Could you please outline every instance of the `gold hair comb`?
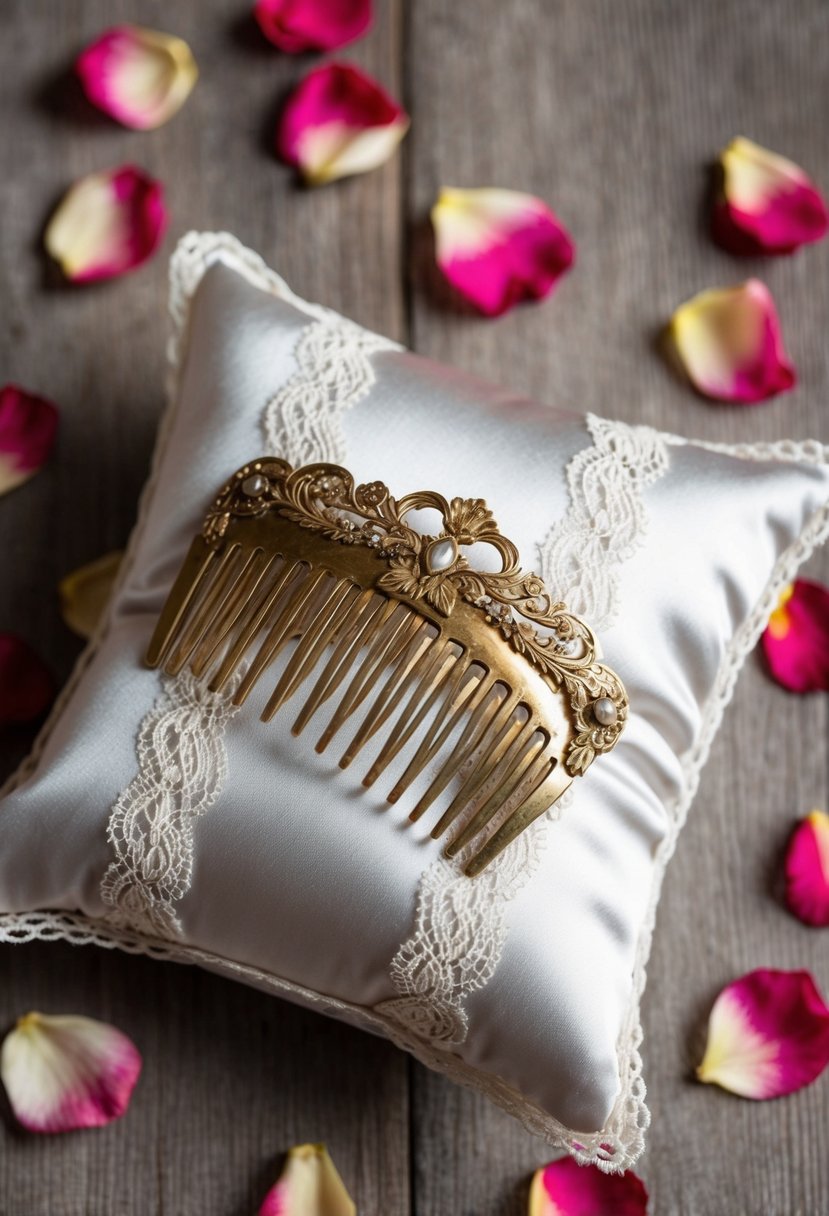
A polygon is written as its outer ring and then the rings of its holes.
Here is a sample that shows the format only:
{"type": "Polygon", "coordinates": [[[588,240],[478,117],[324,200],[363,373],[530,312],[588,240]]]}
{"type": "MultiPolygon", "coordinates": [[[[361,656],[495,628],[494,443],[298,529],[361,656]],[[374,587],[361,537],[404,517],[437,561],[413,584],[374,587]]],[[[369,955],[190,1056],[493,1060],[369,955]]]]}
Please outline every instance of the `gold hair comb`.
{"type": "Polygon", "coordinates": [[[412,755],[388,797],[394,803],[433,760],[440,763],[410,815],[414,822],[456,782],[431,836],[452,832],[445,850],[450,857],[475,840],[476,846],[464,872],[475,876],[530,823],[551,806],[597,755],[615,746],[629,710],[624,686],[613,671],[598,661],[598,645],[589,627],[552,598],[538,576],[520,571],[516,546],[501,534],[485,502],[419,491],[396,500],[380,480],[358,486],[345,468],[317,463],[297,469],[277,458],[262,458],[242,467],[221,490],[189,552],[161,614],[147,653],[147,663],[175,675],[187,664],[196,676],[210,674],[209,689],[220,692],[246,666],[232,700],[240,706],[290,643],[294,642],[261,717],[268,722],[308,677],[320,669],[292,729],[298,735],[321,705],[342,689],[336,708],[316,746],[319,753],[373,693],[373,700],[339,762],[344,769],[386,724],[384,742],[362,782],[369,787],[405,748],[412,755]],[[428,507],[438,511],[444,524],[437,536],[422,535],[405,522],[408,514],[428,507]],[[490,545],[502,562],[497,573],[471,567],[471,546],[490,545]]]}

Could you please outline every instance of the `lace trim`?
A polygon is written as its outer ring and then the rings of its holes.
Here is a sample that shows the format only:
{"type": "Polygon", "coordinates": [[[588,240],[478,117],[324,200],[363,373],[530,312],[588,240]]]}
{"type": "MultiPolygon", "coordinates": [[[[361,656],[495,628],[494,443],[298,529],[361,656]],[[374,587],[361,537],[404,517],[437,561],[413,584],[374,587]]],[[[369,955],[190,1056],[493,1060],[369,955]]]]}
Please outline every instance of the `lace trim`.
{"type": "Polygon", "coordinates": [[[342,415],[366,396],[377,379],[370,357],[377,352],[398,349],[395,344],[337,316],[331,315],[304,328],[295,348],[296,372],[266,406],[263,423],[268,452],[284,456],[296,467],[318,461],[343,464],[346,460],[346,443],[342,425],[342,415]]]}
{"type": "Polygon", "coordinates": [[[214,694],[185,668],[180,675],[163,679],[163,691],[140,725],[137,743],[139,772],[117,800],[110,815],[107,838],[116,855],[102,878],[100,893],[109,923],[155,936],[182,936],[182,928],[175,906],[192,885],[194,822],[215,803],[228,773],[224,737],[226,725],[237,710],[227,694],[214,694]]]}
{"type": "MultiPolygon", "coordinates": [[[[463,1044],[468,1032],[467,999],[490,980],[498,965],[508,933],[509,904],[537,869],[547,841],[549,822],[562,810],[561,802],[527,828],[473,883],[462,874],[464,858],[450,862],[440,857],[424,870],[418,891],[414,930],[392,960],[390,974],[399,996],[378,1006],[385,1014],[444,1050],[463,1044]]],[[[585,421],[594,443],[572,457],[566,473],[572,502],[566,515],[553,528],[539,548],[543,578],[581,615],[607,626],[617,609],[617,567],[639,547],[648,523],[641,492],[668,469],[668,449],[659,433],[647,427],[633,427],[589,416],[585,421]]]]}
{"type": "Polygon", "coordinates": [[[645,488],[660,478],[668,469],[668,450],[663,435],[649,427],[627,425],[588,415],[586,423],[594,443],[571,458],[566,471],[571,503],[565,516],[554,525],[539,548],[542,575],[575,614],[586,617],[599,633],[608,627],[618,614],[618,567],[639,548],[647,529],[647,517],[642,495],[645,488]]]}

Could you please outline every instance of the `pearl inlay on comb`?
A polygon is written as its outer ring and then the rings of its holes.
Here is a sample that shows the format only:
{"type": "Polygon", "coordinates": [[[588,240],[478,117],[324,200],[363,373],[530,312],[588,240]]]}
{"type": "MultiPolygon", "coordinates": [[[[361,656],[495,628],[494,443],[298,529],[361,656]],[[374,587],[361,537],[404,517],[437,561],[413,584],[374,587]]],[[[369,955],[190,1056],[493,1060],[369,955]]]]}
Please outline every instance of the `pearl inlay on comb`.
{"type": "Polygon", "coordinates": [[[189,552],[161,614],[147,653],[147,663],[175,674],[187,665],[219,692],[245,667],[233,699],[240,705],[284,651],[287,656],[261,718],[267,722],[310,676],[316,675],[292,729],[297,736],[323,704],[339,692],[336,707],[316,746],[320,753],[367,700],[371,702],[339,761],[344,769],[383,727],[383,741],[362,782],[370,787],[399,754],[411,758],[387,797],[394,803],[425,770],[430,780],[409,816],[416,821],[437,801],[442,803],[432,836],[448,833],[447,856],[473,844],[464,872],[475,876],[530,823],[551,806],[596,756],[615,746],[629,712],[626,694],[618,675],[599,661],[599,648],[591,629],[551,596],[540,578],[519,569],[517,547],[501,533],[483,499],[451,499],[427,490],[395,499],[381,481],[358,485],[346,468],[318,463],[295,470],[281,459],[262,458],[242,467],[221,490],[189,552]],[[405,521],[412,512],[435,509],[443,521],[438,536],[425,536],[405,521]],[[495,572],[472,568],[473,546],[491,545],[502,566],[495,572]]]}

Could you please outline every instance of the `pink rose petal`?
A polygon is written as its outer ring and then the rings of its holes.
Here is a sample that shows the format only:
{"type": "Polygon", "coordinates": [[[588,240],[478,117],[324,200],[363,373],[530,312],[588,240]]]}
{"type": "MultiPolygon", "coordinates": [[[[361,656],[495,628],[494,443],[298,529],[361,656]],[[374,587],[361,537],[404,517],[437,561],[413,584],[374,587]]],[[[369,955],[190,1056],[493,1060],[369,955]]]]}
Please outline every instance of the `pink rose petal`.
{"type": "Polygon", "coordinates": [[[60,265],[66,277],[77,284],[119,276],[138,267],[154,253],[160,243],[167,224],[167,215],[161,183],[134,166],[125,166],[83,177],[71,187],[52,216],[44,237],[46,250],[60,265]]]}
{"type": "Polygon", "coordinates": [[[721,194],[715,205],[712,222],[714,238],[725,248],[736,255],[789,254],[804,244],[819,240],[825,235],[829,222],[825,201],[813,182],[796,164],[767,150],[744,138],[736,138],[724,149],[720,157],[723,178],[721,194]]]}
{"type": "Polygon", "coordinates": [[[254,16],[266,38],[281,50],[288,53],[336,49],[359,38],[370,29],[372,21],[372,0],[258,0],[254,8],[254,16]]]}
{"type": "Polygon", "coordinates": [[[122,25],[108,30],[83,51],[76,62],[76,70],[88,99],[101,110],[127,127],[138,129],[156,128],[170,119],[183,105],[196,83],[198,70],[189,47],[182,39],[160,32],[133,25],[122,25]]]}
{"type": "Polygon", "coordinates": [[[727,985],[717,998],[711,1011],[705,1055],[697,1071],[698,1080],[718,1085],[738,1095],[757,1100],[781,1096],[795,1091],[813,1082],[829,1063],[829,1012],[809,972],[757,969],[727,985]]]}
{"type": "Polygon", "coordinates": [[[608,1174],[591,1165],[581,1166],[570,1157],[557,1160],[538,1170],[532,1178],[528,1210],[529,1216],[646,1216],[648,1197],[647,1190],[637,1175],[630,1171],[619,1174],[608,1174]]]}
{"type": "Polygon", "coordinates": [[[499,316],[521,301],[540,299],[547,295],[574,262],[575,250],[569,234],[548,206],[535,196],[510,190],[493,188],[469,189],[443,188],[432,210],[431,217],[435,234],[437,263],[449,282],[484,315],[499,316]]]}
{"type": "Polygon", "coordinates": [[[784,590],[762,636],[762,646],[771,673],[775,680],[785,688],[793,692],[829,691],[829,589],[818,583],[799,578],[784,590]]]}
{"type": "Polygon", "coordinates": [[[669,335],[678,359],[695,388],[703,395],[716,400],[745,404],[759,403],[796,385],[796,373],[784,350],[777,312],[770,292],[760,281],[752,279],[735,288],[710,290],[699,294],[676,310],[669,328],[669,335]]]}
{"type": "Polygon", "coordinates": [[[387,160],[405,134],[409,124],[408,116],[375,80],[355,67],[340,63],[329,63],[312,71],[291,94],[282,113],[277,134],[277,152],[286,163],[296,166],[308,184],[317,185],[373,169],[387,160]]]}
{"type": "Polygon", "coordinates": [[[12,384],[0,388],[0,496],[18,486],[35,474],[48,458],[53,448],[58,422],[58,412],[53,403],[12,384]]]}
{"type": "Polygon", "coordinates": [[[786,888],[786,903],[793,914],[805,924],[818,927],[829,927],[829,815],[816,809],[798,823],[789,842],[785,862],[786,888]]]}
{"type": "Polygon", "coordinates": [[[121,1116],[126,1110],[141,1069],[141,1057],[131,1040],[113,1026],[81,1016],[50,1016],[38,1013],[30,1013],[19,1019],[4,1041],[0,1055],[0,1072],[15,1117],[28,1130],[36,1132],[58,1132],[104,1125],[121,1116]]]}
{"type": "Polygon", "coordinates": [[[257,1216],[356,1216],[356,1207],[345,1188],[344,1184],[324,1145],[320,1144],[304,1144],[292,1148],[288,1154],[281,1176],[264,1200],[257,1216]]]}
{"type": "Polygon", "coordinates": [[[23,639],[14,634],[0,633],[0,727],[31,722],[41,716],[52,702],[54,695],[54,685],[51,675],[42,661],[23,639]]]}

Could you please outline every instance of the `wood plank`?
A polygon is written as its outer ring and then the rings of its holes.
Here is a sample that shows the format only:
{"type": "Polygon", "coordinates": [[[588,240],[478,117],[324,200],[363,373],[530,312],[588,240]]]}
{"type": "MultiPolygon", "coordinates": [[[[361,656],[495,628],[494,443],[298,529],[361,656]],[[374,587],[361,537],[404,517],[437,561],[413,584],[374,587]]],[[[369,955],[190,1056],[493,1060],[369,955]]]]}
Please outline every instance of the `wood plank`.
{"type": "MultiPolygon", "coordinates": [[[[179,236],[190,228],[227,228],[261,252],[300,292],[343,310],[366,324],[402,338],[400,165],[396,163],[332,190],[299,189],[271,152],[277,106],[313,60],[283,56],[263,42],[248,15],[250,6],[204,0],[197,6],[146,0],[10,0],[0,11],[0,100],[2,104],[0,277],[5,323],[0,334],[0,374],[57,400],[62,412],[59,450],[47,470],[0,504],[0,539],[5,557],[0,588],[0,629],[17,629],[42,651],[61,681],[81,648],[59,620],[55,589],[62,574],[126,541],[147,470],[163,396],[167,257],[179,236]],[[40,230],[63,189],[80,174],[126,161],[138,162],[165,181],[172,219],[162,253],[128,280],[75,291],[57,285],[38,251],[40,230]],[[169,125],[153,133],[126,132],[93,111],[66,77],[75,53],[102,29],[123,19],[179,33],[190,42],[202,72],[199,85],[184,109],[169,125]]],[[[255,1212],[291,1143],[324,1138],[363,1212],[409,1213],[407,1060],[378,1040],[194,969],[61,945],[0,949],[0,1022],[33,1007],[110,1018],[135,1036],[145,1056],[145,1072],[128,1118],[102,1131],[56,1139],[6,1134],[0,1180],[2,1216],[136,1216],[255,1212]]],[[[399,2],[381,6],[374,31],[348,54],[395,90],[400,86],[399,2]]],[[[0,770],[5,775],[30,746],[30,731],[3,737],[0,770]]]]}
{"type": "MultiPolygon", "coordinates": [[[[574,409],[605,413],[711,439],[751,441],[787,436],[829,438],[827,335],[829,328],[829,242],[789,259],[736,261],[710,243],[704,221],[709,164],[726,141],[741,132],[800,161],[826,186],[829,166],[824,120],[829,102],[825,7],[817,0],[768,5],[759,0],[731,0],[683,5],[648,0],[519,1],[456,6],[423,0],[408,10],[407,73],[413,123],[408,149],[411,329],[417,350],[574,409]],[[489,324],[459,309],[435,268],[427,212],[441,184],[507,186],[540,194],[550,202],[577,238],[579,263],[551,300],[489,324]],[[655,349],[657,335],[676,304],[704,287],[734,282],[759,274],[777,298],[789,347],[803,381],[795,392],[756,411],[704,405],[668,369],[655,349]]],[[[691,1083],[711,999],[725,981],[755,966],[809,967],[829,992],[826,943],[784,914],[775,885],[780,849],[793,818],[827,802],[825,699],[785,697],[751,658],[717,744],[666,883],[645,1001],[645,1065],[654,1122],[641,1168],[661,1216],[816,1213],[826,1208],[829,1163],[823,1150],[829,1106],[829,1078],[781,1103],[749,1104],[691,1083]]],[[[414,1163],[418,1212],[461,1211],[486,1216],[524,1211],[523,1179],[551,1154],[483,1101],[417,1069],[414,1075],[414,1163]]],[[[818,577],[829,574],[825,553],[808,567],[818,577]]]]}

